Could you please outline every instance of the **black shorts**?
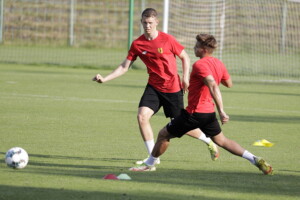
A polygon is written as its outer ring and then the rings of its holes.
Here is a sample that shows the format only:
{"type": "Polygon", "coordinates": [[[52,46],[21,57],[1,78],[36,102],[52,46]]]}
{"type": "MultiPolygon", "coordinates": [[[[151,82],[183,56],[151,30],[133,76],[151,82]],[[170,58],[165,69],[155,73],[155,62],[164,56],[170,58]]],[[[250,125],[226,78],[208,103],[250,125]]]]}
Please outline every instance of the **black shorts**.
{"type": "Polygon", "coordinates": [[[180,116],[179,116],[174,119],[167,125],[167,129],[169,133],[176,137],[181,137],[186,133],[194,129],[198,128],[208,136],[206,137],[212,137],[217,135],[221,133],[221,129],[217,119],[215,113],[197,113],[189,114],[186,110],[182,110],[180,116]]]}
{"type": "Polygon", "coordinates": [[[144,93],[140,100],[139,107],[148,107],[154,111],[154,114],[158,112],[161,106],[163,107],[164,111],[166,117],[175,118],[175,117],[180,115],[180,113],[184,106],[183,97],[183,92],[182,90],[178,92],[174,93],[166,93],[160,92],[155,89],[150,85],[148,84],[145,89],[144,93]]]}

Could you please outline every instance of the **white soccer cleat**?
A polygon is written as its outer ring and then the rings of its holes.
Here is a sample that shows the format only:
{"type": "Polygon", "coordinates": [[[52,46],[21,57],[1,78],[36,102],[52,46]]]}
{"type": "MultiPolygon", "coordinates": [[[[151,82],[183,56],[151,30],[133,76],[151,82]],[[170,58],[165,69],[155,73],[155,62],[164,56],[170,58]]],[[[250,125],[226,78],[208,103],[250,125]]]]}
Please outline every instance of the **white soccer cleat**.
{"type": "Polygon", "coordinates": [[[154,165],[152,166],[148,165],[144,163],[141,164],[134,167],[129,168],[129,171],[156,171],[156,167],[154,165]]]}
{"type": "MultiPolygon", "coordinates": [[[[136,161],[135,163],[136,165],[140,165],[146,162],[149,157],[149,156],[143,160],[136,161]]],[[[160,164],[160,158],[158,158],[155,163],[155,165],[158,164],[160,164]]]]}

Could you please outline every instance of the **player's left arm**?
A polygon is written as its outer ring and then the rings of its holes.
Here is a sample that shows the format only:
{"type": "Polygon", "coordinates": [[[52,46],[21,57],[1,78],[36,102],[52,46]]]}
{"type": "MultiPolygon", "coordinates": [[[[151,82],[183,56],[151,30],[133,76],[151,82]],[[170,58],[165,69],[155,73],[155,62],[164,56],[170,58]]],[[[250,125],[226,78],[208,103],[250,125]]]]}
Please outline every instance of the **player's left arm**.
{"type": "Polygon", "coordinates": [[[222,85],[223,85],[228,88],[231,88],[233,85],[232,80],[230,77],[229,79],[223,80],[221,80],[222,85]]]}
{"type": "Polygon", "coordinates": [[[229,117],[225,112],[223,106],[223,102],[221,92],[218,85],[214,79],[212,75],[207,75],[203,80],[205,84],[209,89],[212,96],[217,107],[217,109],[219,113],[220,119],[222,123],[223,124],[229,121],[229,117]]]}
{"type": "Polygon", "coordinates": [[[233,83],[230,75],[227,70],[225,66],[224,67],[223,69],[222,67],[223,73],[223,75],[221,80],[221,84],[228,88],[231,88],[233,85],[233,83]]]}
{"type": "Polygon", "coordinates": [[[186,92],[188,91],[189,81],[189,77],[190,63],[190,59],[188,55],[184,49],[183,49],[179,56],[180,60],[181,58],[182,64],[182,81],[183,91],[186,92]]]}

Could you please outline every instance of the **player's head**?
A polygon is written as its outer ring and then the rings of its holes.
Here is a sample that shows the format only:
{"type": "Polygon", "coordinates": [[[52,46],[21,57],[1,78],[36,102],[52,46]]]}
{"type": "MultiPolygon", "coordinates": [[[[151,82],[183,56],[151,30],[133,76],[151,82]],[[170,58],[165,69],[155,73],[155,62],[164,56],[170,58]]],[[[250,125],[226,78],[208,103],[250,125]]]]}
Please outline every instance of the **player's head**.
{"type": "Polygon", "coordinates": [[[149,34],[154,31],[156,31],[156,28],[159,22],[157,18],[157,14],[158,15],[156,10],[152,8],[146,8],[142,13],[141,18],[141,22],[144,29],[145,33],[149,34]]]}
{"type": "Polygon", "coordinates": [[[146,17],[146,18],[151,17],[155,17],[156,19],[157,15],[158,15],[156,10],[152,8],[147,8],[142,12],[141,17],[141,18],[146,17]]]}
{"type": "Polygon", "coordinates": [[[195,56],[198,57],[202,58],[203,57],[206,55],[209,55],[213,53],[213,52],[217,47],[217,42],[214,36],[209,34],[198,34],[196,37],[197,42],[196,43],[194,49],[195,56]]]}

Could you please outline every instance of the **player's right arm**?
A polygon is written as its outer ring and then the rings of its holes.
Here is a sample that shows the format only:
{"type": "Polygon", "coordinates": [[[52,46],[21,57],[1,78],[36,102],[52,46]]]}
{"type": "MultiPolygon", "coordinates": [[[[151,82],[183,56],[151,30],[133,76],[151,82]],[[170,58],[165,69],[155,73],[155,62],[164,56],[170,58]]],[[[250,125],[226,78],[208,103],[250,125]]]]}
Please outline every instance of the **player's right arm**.
{"type": "Polygon", "coordinates": [[[223,106],[223,102],[221,92],[218,85],[212,75],[209,75],[203,79],[204,84],[209,88],[211,95],[212,96],[215,103],[218,111],[219,113],[220,119],[223,125],[229,121],[229,117],[225,112],[223,106]]]}
{"type": "Polygon", "coordinates": [[[129,60],[126,58],[116,69],[106,76],[104,78],[102,75],[98,74],[93,78],[93,81],[95,81],[99,83],[104,83],[108,81],[112,80],[120,76],[121,76],[126,73],[131,65],[132,65],[133,61],[129,60]]]}

